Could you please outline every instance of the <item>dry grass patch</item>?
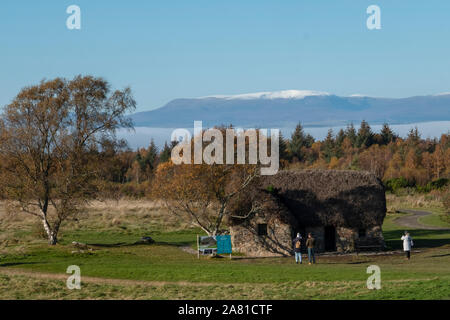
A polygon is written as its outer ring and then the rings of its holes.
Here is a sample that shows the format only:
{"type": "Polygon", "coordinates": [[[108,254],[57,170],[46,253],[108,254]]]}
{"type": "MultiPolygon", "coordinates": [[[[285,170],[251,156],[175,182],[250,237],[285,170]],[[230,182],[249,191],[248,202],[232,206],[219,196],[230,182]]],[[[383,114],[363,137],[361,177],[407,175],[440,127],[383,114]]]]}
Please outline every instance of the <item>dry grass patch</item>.
{"type": "Polygon", "coordinates": [[[400,195],[390,194],[386,194],[387,210],[388,213],[396,213],[399,209],[420,208],[428,209],[439,208],[443,209],[442,196],[439,192],[433,192],[428,194],[410,194],[400,195]]]}

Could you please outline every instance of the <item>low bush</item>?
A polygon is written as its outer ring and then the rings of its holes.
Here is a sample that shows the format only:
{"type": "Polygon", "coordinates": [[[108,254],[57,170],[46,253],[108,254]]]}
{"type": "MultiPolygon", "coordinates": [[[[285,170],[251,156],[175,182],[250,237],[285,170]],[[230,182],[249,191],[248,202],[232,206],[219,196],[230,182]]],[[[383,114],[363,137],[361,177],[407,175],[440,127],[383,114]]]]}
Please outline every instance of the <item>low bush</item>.
{"type": "Polygon", "coordinates": [[[414,185],[409,182],[409,181],[402,177],[398,178],[393,178],[386,181],[384,183],[386,190],[392,192],[392,193],[396,193],[399,189],[410,187],[414,187],[414,185]]]}
{"type": "Polygon", "coordinates": [[[442,178],[435,180],[428,183],[424,186],[417,186],[417,190],[420,192],[426,193],[430,192],[434,190],[441,190],[445,188],[446,186],[450,184],[450,179],[445,178],[442,178]]]}

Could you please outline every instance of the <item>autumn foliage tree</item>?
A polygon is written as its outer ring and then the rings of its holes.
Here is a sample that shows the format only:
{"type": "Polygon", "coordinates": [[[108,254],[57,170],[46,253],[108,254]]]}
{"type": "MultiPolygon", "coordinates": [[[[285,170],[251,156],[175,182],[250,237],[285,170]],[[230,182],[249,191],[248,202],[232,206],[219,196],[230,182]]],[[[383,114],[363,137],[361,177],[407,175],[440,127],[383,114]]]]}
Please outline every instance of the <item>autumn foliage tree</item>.
{"type": "MultiPolygon", "coordinates": [[[[175,165],[170,161],[161,164],[158,166],[152,186],[152,196],[164,202],[166,207],[171,213],[180,217],[186,221],[190,221],[192,225],[199,227],[209,235],[217,235],[221,230],[224,220],[229,214],[229,206],[230,202],[235,196],[244,191],[246,187],[257,175],[259,171],[254,166],[240,165],[225,165],[189,164],[175,165]]],[[[252,208],[252,210],[257,210],[257,208],[252,208]]]]}
{"type": "Polygon", "coordinates": [[[107,145],[114,146],[116,129],[120,127],[131,127],[131,123],[124,115],[136,106],[129,88],[119,91],[111,91],[108,83],[104,79],[87,76],[78,76],[71,80],[58,78],[23,89],[10,104],[6,106],[0,120],[0,188],[12,209],[33,215],[40,220],[47,235],[49,244],[53,245],[57,243],[59,230],[64,220],[76,213],[90,200],[96,197],[99,191],[98,182],[106,156],[103,149],[107,145]]]}
{"type": "MultiPolygon", "coordinates": [[[[189,163],[175,164],[170,160],[159,164],[152,182],[151,196],[164,202],[167,209],[173,214],[179,216],[185,221],[189,221],[195,226],[199,227],[209,235],[216,235],[220,232],[226,218],[230,217],[230,208],[233,198],[244,192],[246,188],[260,173],[260,164],[249,164],[249,140],[245,140],[246,159],[245,164],[220,164],[215,163],[209,164],[204,163],[200,164],[189,163]]],[[[225,146],[227,139],[225,133],[226,127],[217,128],[222,133],[225,146]]],[[[237,152],[237,140],[234,136],[234,155],[236,159],[237,152]]],[[[255,213],[260,208],[252,208],[247,214],[255,213]]],[[[194,144],[193,138],[190,145],[194,144]]]]}

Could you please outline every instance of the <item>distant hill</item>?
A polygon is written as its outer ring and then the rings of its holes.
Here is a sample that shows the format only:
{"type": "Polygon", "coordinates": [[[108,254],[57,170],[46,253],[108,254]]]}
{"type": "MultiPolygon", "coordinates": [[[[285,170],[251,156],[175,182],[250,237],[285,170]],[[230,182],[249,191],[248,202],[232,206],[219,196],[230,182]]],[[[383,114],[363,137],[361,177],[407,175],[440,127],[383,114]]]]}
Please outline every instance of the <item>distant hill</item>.
{"type": "Polygon", "coordinates": [[[400,98],[378,98],[355,95],[347,97],[343,97],[321,92],[311,91],[285,90],[287,91],[269,92],[227,96],[213,96],[190,99],[176,99],[157,109],[132,115],[136,127],[156,127],[160,128],[193,127],[193,120],[202,120],[204,127],[224,124],[245,127],[275,128],[280,127],[291,127],[301,121],[304,126],[336,126],[343,125],[353,122],[357,124],[363,119],[373,124],[386,122],[392,124],[412,123],[434,121],[450,121],[450,93],[446,94],[400,98]]]}

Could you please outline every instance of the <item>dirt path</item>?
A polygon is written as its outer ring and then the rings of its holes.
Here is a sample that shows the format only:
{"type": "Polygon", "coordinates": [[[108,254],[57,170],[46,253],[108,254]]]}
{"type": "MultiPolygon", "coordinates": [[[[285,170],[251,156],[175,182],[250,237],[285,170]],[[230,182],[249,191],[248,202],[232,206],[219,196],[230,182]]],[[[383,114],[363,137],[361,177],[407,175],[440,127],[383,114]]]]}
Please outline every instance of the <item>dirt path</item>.
{"type": "MultiPolygon", "coordinates": [[[[89,277],[81,275],[82,282],[87,283],[91,283],[101,285],[133,286],[163,286],[167,285],[190,286],[197,286],[202,287],[207,286],[218,285],[218,283],[192,282],[182,281],[178,282],[160,281],[151,281],[135,280],[117,279],[103,278],[89,277]]],[[[61,280],[66,281],[70,275],[68,274],[45,273],[29,271],[19,269],[5,268],[0,268],[0,274],[12,276],[23,276],[35,278],[39,279],[54,280],[61,280]]]]}
{"type": "Polygon", "coordinates": [[[197,255],[198,253],[197,251],[189,246],[184,246],[180,248],[182,249],[181,250],[190,254],[194,254],[197,255]]]}
{"type": "Polygon", "coordinates": [[[433,226],[425,225],[419,222],[418,219],[421,217],[426,216],[432,214],[431,212],[414,210],[406,209],[400,209],[401,212],[412,214],[410,215],[397,218],[394,222],[399,225],[407,228],[414,229],[438,230],[448,230],[445,228],[437,227],[433,226]]]}

